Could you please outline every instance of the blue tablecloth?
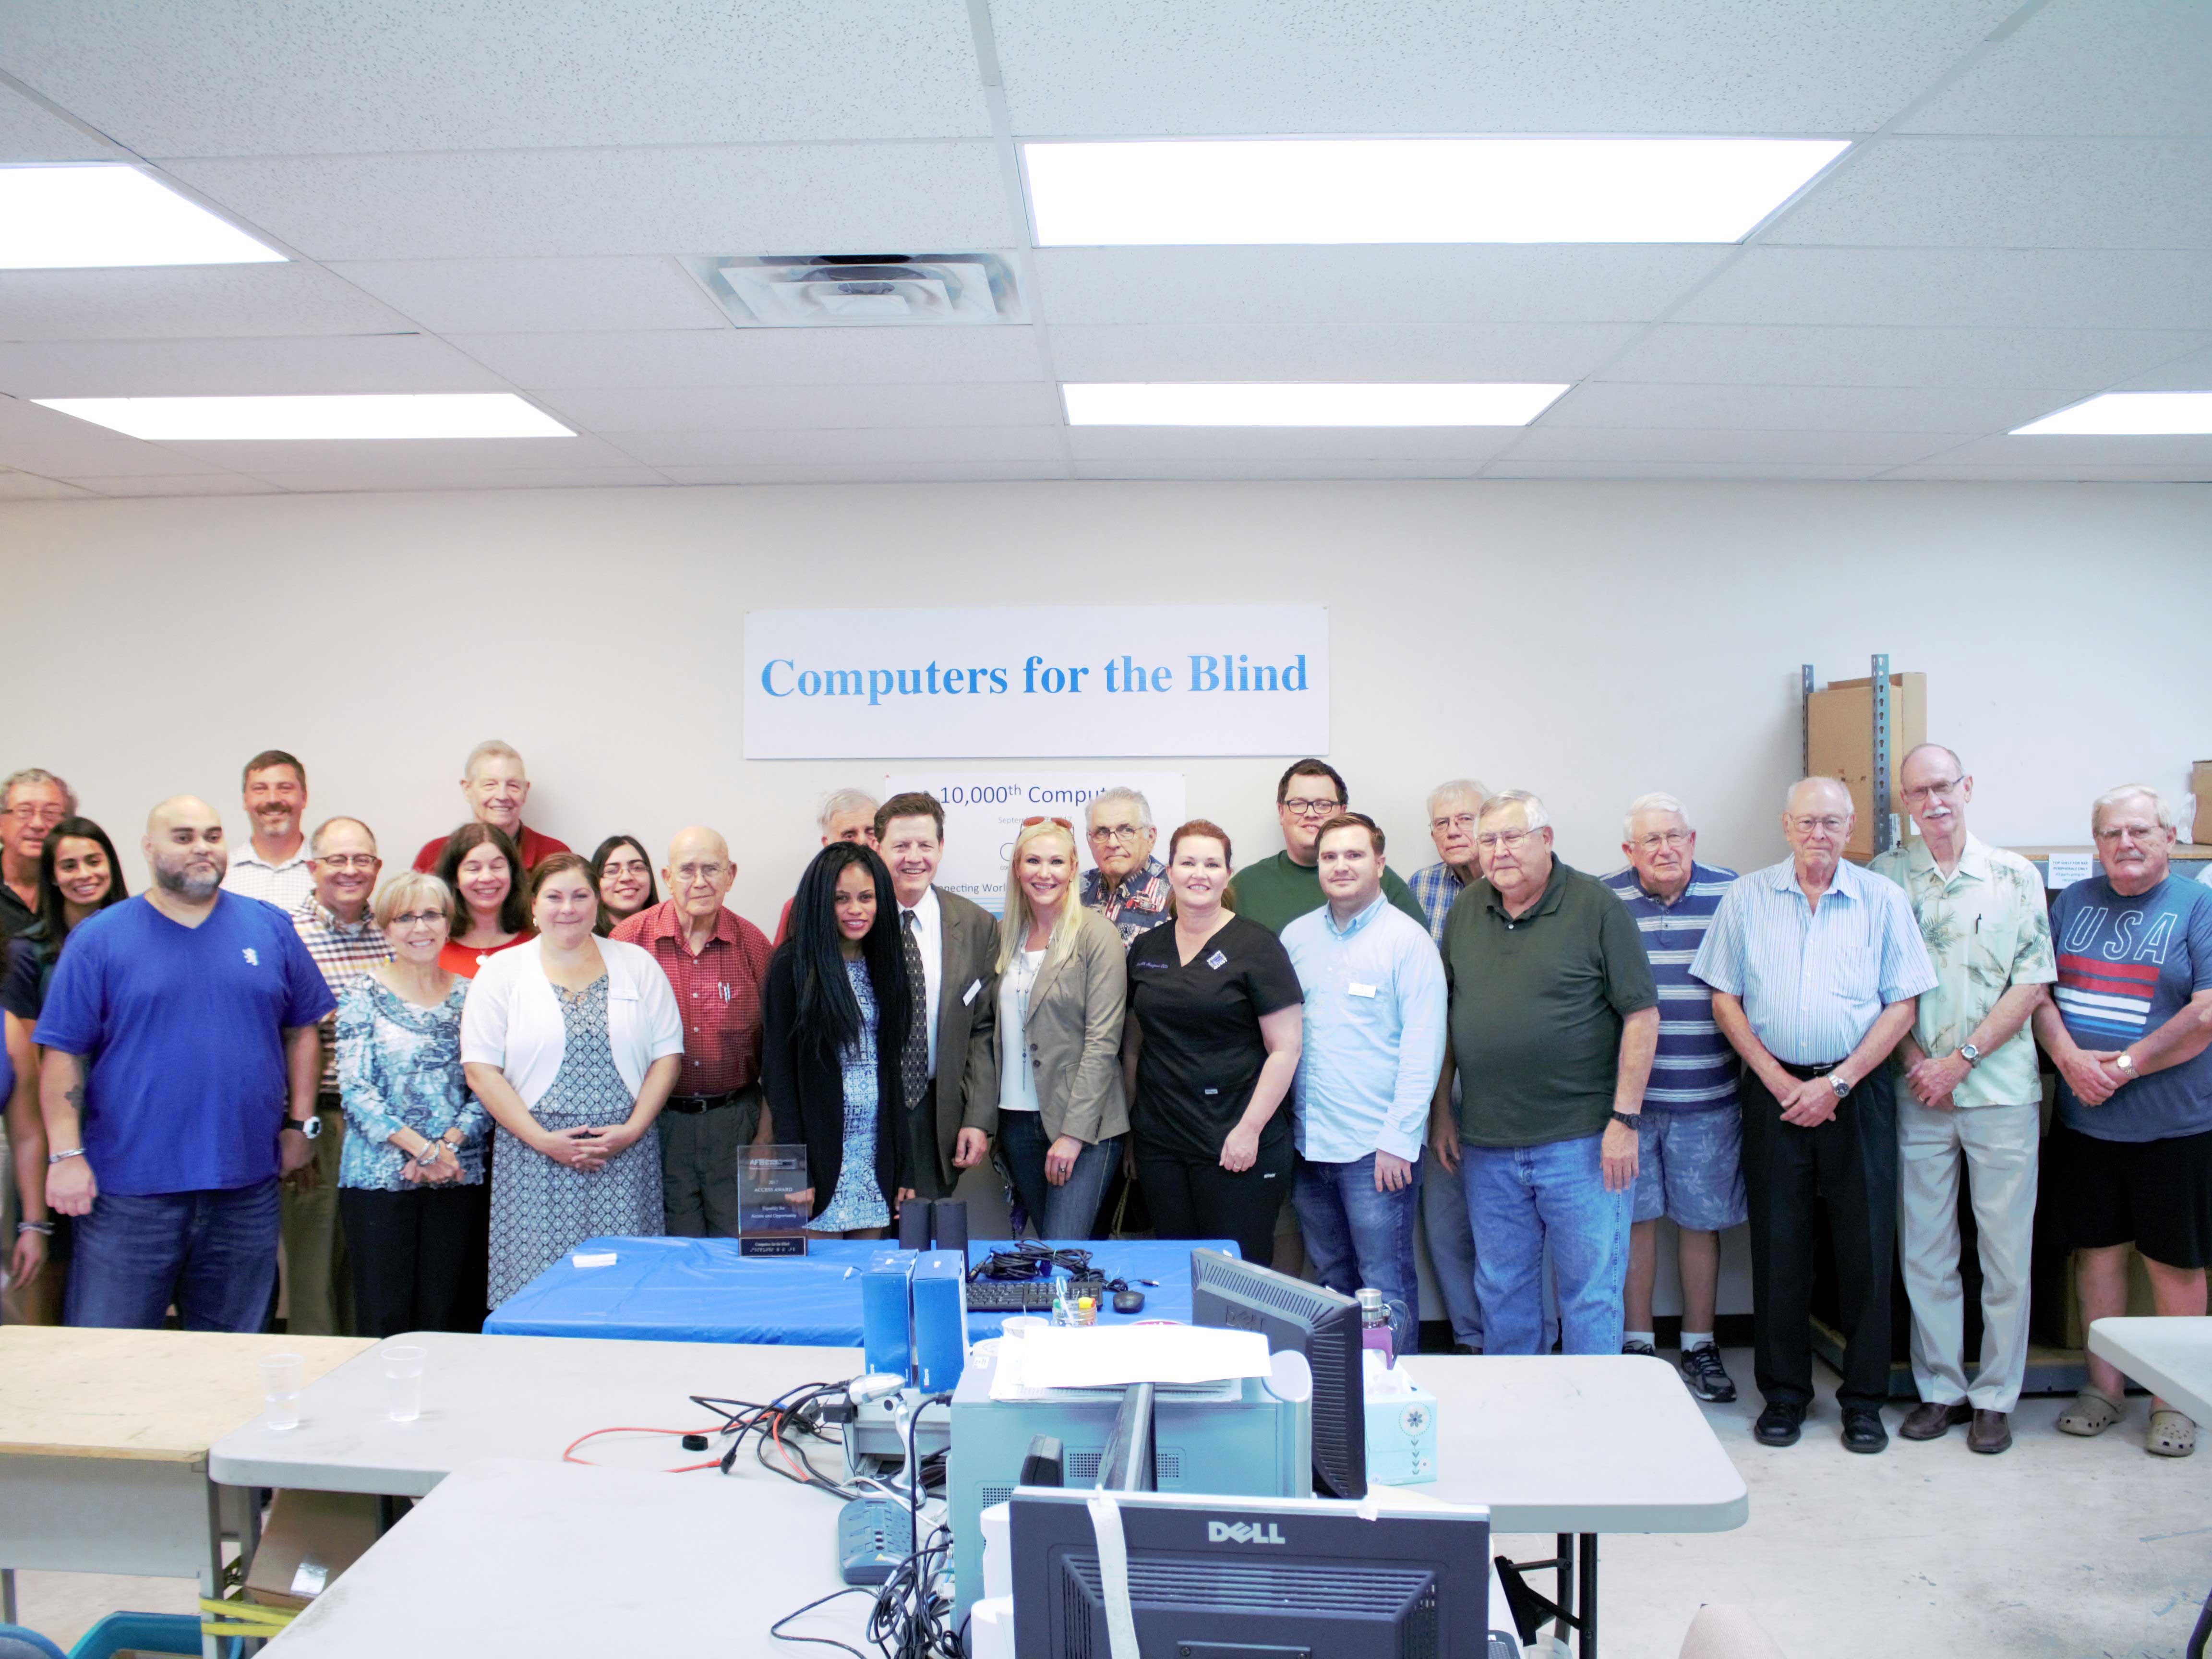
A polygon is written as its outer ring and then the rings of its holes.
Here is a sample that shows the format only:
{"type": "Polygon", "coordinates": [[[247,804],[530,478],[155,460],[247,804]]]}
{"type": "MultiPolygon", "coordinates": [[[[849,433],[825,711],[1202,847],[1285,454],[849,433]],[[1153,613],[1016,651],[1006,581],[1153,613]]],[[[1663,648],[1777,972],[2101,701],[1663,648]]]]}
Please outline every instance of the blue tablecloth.
{"type": "MultiPolygon", "coordinates": [[[[862,1345],[860,1267],[884,1243],[851,1240],[811,1241],[806,1258],[743,1259],[734,1239],[618,1237],[586,1240],[497,1309],[485,1323],[486,1334],[683,1341],[857,1346],[862,1345]],[[611,1265],[579,1268],[574,1255],[613,1252],[611,1265]]],[[[1142,1313],[1126,1316],[1102,1309],[1101,1323],[1190,1317],[1189,1252],[1196,1244],[1236,1255],[1231,1241],[1083,1241],[1097,1271],[1130,1280],[1147,1298],[1142,1313]],[[1158,1279],[1158,1286],[1136,1286],[1140,1279],[1158,1279]]],[[[995,1334],[1005,1316],[974,1312],[969,1322],[972,1339],[995,1334]]],[[[972,1264],[1007,1242],[975,1240],[969,1247],[972,1264]]]]}

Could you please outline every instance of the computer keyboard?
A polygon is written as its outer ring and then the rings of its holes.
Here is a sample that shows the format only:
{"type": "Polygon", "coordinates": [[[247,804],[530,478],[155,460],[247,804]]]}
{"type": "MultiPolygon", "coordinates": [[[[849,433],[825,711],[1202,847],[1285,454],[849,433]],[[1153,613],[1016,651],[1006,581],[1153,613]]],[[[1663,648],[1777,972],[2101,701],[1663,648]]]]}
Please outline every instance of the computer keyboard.
{"type": "Polygon", "coordinates": [[[969,1280],[966,1285],[966,1306],[970,1312],[995,1313],[1048,1312],[1054,1305],[1056,1285],[1063,1285],[1069,1302],[1087,1294],[1096,1302],[1103,1298],[1103,1278],[1017,1281],[969,1280]]]}

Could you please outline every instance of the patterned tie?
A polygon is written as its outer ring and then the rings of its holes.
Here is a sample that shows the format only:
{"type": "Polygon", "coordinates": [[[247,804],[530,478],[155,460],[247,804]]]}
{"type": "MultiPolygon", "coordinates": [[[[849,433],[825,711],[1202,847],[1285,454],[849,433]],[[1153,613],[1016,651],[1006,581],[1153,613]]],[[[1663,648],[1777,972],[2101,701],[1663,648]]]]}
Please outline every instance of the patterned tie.
{"type": "Polygon", "coordinates": [[[912,909],[902,910],[902,950],[904,967],[909,987],[909,1018],[901,1053],[900,1066],[906,1105],[909,1110],[921,1104],[928,1079],[928,1049],[927,979],[918,935],[916,915],[912,909]]]}

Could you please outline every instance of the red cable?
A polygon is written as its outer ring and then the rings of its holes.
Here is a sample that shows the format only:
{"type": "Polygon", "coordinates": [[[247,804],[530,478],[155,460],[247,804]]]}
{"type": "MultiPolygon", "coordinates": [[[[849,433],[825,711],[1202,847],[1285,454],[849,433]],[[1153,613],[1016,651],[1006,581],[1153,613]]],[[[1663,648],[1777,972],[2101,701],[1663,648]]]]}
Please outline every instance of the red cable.
{"type": "MultiPolygon", "coordinates": [[[[572,1455],[577,1447],[592,1438],[609,1433],[630,1432],[669,1436],[680,1436],[708,1431],[691,1429],[670,1429],[627,1425],[619,1425],[591,1431],[572,1441],[562,1453],[562,1461],[586,1467],[608,1467],[572,1455]]],[[[719,1458],[707,1462],[662,1471],[665,1473],[685,1473],[719,1467],[719,1458]]]]}

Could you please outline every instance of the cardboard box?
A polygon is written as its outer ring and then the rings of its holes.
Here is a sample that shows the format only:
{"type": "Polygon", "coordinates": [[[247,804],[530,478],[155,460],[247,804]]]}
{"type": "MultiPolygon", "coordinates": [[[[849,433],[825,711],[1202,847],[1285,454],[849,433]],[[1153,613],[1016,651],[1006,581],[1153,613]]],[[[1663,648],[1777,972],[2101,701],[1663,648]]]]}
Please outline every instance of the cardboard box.
{"type": "Polygon", "coordinates": [[[375,1495],[289,1490],[277,1492],[245,1583],[246,1598],[262,1605],[298,1610],[307,1607],[379,1539],[380,1505],[375,1495]]]}
{"type": "Polygon", "coordinates": [[[2212,843],[2212,760],[2199,760],[2193,763],[2191,775],[2191,790],[2196,800],[2193,824],[2187,838],[2193,843],[2212,843]]]}
{"type": "MultiPolygon", "coordinates": [[[[1856,817],[1844,854],[1863,863],[1873,855],[1873,683],[1870,678],[1832,682],[1810,696],[1807,714],[1808,775],[1837,777],[1850,789],[1856,817]]],[[[1890,810],[1898,820],[1898,842],[1911,832],[1894,773],[1906,754],[1927,740],[1926,674],[1893,672],[1890,677],[1890,810]]]]}

